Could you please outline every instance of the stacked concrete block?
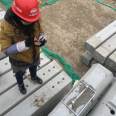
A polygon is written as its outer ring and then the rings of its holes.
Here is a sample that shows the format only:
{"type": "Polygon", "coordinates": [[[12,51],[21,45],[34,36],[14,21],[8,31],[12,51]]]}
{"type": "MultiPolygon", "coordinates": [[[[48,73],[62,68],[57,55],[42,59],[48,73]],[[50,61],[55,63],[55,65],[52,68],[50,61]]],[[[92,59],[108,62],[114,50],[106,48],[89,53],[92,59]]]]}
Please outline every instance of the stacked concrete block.
{"type": "Polygon", "coordinates": [[[116,65],[115,59],[116,55],[115,57],[116,53],[115,54],[116,50],[116,20],[114,21],[99,32],[86,41],[85,46],[86,52],[84,54],[82,59],[83,63],[87,64],[85,65],[90,65],[93,59],[94,60],[99,63],[102,64],[113,71],[116,72],[115,64],[116,65]]]}
{"type": "MultiPolygon", "coordinates": [[[[77,85],[72,88],[71,90],[61,101],[55,108],[48,116],[81,116],[86,116],[88,113],[99,100],[100,99],[111,84],[113,81],[113,76],[112,72],[106,69],[106,68],[99,64],[94,64],[86,74],[82,78],[77,84],[77,85]]],[[[99,116],[98,114],[97,116],[99,116]]]]}

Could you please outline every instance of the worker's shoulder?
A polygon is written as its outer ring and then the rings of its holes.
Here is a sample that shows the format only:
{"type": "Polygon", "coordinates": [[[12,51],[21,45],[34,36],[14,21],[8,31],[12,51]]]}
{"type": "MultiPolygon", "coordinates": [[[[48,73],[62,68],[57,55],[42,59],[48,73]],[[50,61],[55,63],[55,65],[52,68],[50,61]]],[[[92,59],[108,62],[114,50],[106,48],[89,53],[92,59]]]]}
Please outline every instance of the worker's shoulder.
{"type": "Polygon", "coordinates": [[[0,34],[13,35],[14,33],[14,29],[12,25],[10,24],[5,20],[0,20],[0,34]]]}

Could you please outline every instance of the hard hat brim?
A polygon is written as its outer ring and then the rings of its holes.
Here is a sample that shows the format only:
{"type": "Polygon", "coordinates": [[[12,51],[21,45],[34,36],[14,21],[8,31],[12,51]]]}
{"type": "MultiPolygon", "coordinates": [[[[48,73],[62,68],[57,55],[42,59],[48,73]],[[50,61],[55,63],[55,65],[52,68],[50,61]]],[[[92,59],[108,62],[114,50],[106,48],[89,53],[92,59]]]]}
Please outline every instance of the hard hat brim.
{"type": "Polygon", "coordinates": [[[14,7],[12,6],[11,8],[14,13],[19,17],[25,21],[31,23],[35,22],[40,19],[41,16],[39,12],[38,15],[34,16],[30,18],[31,17],[27,18],[26,18],[22,16],[17,12],[16,11],[14,7]]]}

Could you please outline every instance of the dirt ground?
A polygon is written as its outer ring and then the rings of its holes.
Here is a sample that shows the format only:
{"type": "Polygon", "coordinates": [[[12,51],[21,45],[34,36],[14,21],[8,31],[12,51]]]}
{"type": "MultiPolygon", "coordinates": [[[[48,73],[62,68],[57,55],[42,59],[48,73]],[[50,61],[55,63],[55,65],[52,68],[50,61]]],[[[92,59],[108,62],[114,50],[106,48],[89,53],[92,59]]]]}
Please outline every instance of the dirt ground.
{"type": "Polygon", "coordinates": [[[49,49],[63,56],[68,62],[72,64],[74,68],[81,76],[86,72],[88,68],[81,62],[81,56],[84,52],[85,51],[84,44],[87,39],[104,27],[108,25],[108,24],[116,19],[116,12],[107,7],[100,4],[97,4],[95,0],[61,0],[56,3],[56,4],[48,6],[42,9],[42,18],[43,22],[42,24],[46,33],[48,40],[48,41],[47,45],[49,49]]]}

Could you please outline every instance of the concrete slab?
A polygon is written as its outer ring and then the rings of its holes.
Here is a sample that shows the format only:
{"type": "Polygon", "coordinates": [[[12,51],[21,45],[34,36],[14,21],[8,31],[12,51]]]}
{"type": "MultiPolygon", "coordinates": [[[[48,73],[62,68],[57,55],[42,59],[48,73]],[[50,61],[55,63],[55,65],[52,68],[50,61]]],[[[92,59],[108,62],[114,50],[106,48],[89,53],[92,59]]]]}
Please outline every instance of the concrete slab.
{"type": "Polygon", "coordinates": [[[4,92],[11,88],[12,87],[16,84],[16,80],[14,76],[12,71],[10,71],[4,74],[5,75],[0,76],[0,95],[4,92]]]}
{"type": "Polygon", "coordinates": [[[95,52],[93,51],[107,40],[115,33],[116,33],[116,20],[114,21],[103,29],[96,34],[86,41],[85,46],[86,49],[92,53],[95,52]]]}
{"type": "Polygon", "coordinates": [[[15,107],[15,108],[8,112],[5,116],[32,116],[30,115],[36,116],[40,115],[41,116],[47,116],[47,115],[53,108],[56,104],[66,93],[67,92],[71,89],[72,85],[71,83],[72,81],[70,77],[64,72],[62,72],[59,74],[51,80],[45,85],[43,86],[38,90],[22,102],[15,107]]]}
{"type": "Polygon", "coordinates": [[[94,108],[87,116],[116,116],[116,92],[115,94],[116,86],[116,80],[114,80],[114,84],[113,82],[112,86],[109,87],[108,91],[106,91],[106,93],[99,102],[98,104],[97,102],[97,104],[94,108]]]}
{"type": "Polygon", "coordinates": [[[44,84],[40,85],[33,83],[32,82],[29,78],[26,78],[24,81],[27,86],[27,93],[26,95],[22,95],[20,94],[16,85],[14,86],[9,90],[4,93],[0,96],[0,115],[2,115],[6,112],[7,112],[16,105],[28,96],[38,89],[45,84],[45,83],[62,70],[61,66],[55,61],[53,61],[46,66],[39,70],[37,73],[40,77],[41,78],[43,79],[44,84]]]}
{"type": "MultiPolygon", "coordinates": [[[[111,72],[101,65],[99,64],[94,64],[90,69],[81,79],[71,90],[61,101],[55,108],[48,116],[81,116],[86,116],[87,114],[99,100],[99,99],[104,92],[107,88],[112,82],[113,80],[113,76],[111,72]]],[[[97,116],[99,116],[98,114],[97,116]]]]}
{"type": "Polygon", "coordinates": [[[105,61],[107,57],[108,59],[108,56],[112,54],[116,48],[116,34],[115,34],[111,37],[110,38],[110,39],[105,42],[95,50],[94,55],[94,59],[95,59],[101,63],[102,65],[105,61]]]}

